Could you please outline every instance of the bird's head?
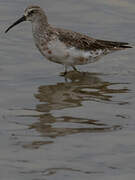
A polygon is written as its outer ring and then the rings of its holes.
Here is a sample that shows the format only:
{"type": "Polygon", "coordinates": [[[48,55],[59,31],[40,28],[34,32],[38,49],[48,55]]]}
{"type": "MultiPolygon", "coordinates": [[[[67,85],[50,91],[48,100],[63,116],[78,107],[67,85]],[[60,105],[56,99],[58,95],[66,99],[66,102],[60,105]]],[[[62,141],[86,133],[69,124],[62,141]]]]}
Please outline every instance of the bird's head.
{"type": "Polygon", "coordinates": [[[30,6],[26,8],[24,12],[24,15],[10,26],[5,32],[6,33],[13,27],[20,23],[24,21],[28,21],[32,22],[32,23],[41,19],[44,17],[44,20],[47,21],[47,18],[43,10],[38,6],[30,6]]]}

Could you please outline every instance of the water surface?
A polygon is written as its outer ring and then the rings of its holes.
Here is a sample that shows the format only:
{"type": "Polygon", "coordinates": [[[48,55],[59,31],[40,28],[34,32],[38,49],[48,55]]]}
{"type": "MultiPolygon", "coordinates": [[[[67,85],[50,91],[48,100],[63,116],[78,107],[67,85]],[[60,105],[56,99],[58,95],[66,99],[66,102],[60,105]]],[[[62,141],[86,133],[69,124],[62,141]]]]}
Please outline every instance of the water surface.
{"type": "Polygon", "coordinates": [[[121,180],[134,179],[135,175],[135,145],[134,141],[135,135],[135,77],[135,53],[134,48],[118,52],[105,56],[99,61],[95,63],[83,66],[79,66],[80,73],[70,71],[65,79],[59,75],[65,69],[60,65],[49,62],[40,55],[33,42],[30,23],[23,23],[17,26],[5,35],[4,30],[21,15],[26,7],[31,4],[36,4],[42,6],[46,11],[50,22],[56,26],[62,27],[87,34],[97,38],[104,39],[130,42],[134,46],[135,38],[134,32],[135,28],[134,18],[135,16],[135,4],[133,0],[112,0],[108,1],[88,0],[78,0],[60,1],[62,0],[45,1],[41,0],[37,1],[27,0],[16,1],[2,0],[0,3],[0,17],[1,21],[0,46],[0,140],[1,144],[0,149],[0,180],[9,180],[49,180],[53,179],[74,180],[98,180],[110,180],[117,179],[121,180]]]}

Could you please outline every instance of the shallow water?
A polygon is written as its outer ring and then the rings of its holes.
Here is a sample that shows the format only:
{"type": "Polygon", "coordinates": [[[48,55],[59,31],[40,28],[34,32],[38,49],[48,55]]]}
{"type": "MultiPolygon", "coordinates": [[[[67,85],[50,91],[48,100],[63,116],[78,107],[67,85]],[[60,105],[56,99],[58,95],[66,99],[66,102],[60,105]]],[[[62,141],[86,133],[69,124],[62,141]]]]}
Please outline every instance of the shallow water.
{"type": "Polygon", "coordinates": [[[46,61],[40,54],[34,45],[31,32],[31,25],[28,23],[23,23],[17,26],[5,35],[4,30],[13,22],[22,15],[24,9],[30,4],[37,4],[41,6],[46,10],[50,22],[56,26],[67,28],[93,36],[102,39],[131,42],[134,46],[135,38],[134,32],[135,28],[134,18],[135,16],[135,2],[132,0],[112,0],[108,1],[104,0],[82,0],[73,0],[63,1],[59,0],[45,1],[41,0],[37,1],[24,0],[18,1],[2,0],[0,3],[0,17],[1,21],[0,44],[0,140],[1,144],[0,149],[0,180],[49,180],[53,179],[96,180],[111,180],[115,179],[124,180],[135,178],[135,110],[135,53],[134,48],[121,51],[105,56],[99,61],[95,63],[83,66],[79,66],[80,73],[70,71],[65,79],[59,75],[65,69],[60,65],[46,61]]]}

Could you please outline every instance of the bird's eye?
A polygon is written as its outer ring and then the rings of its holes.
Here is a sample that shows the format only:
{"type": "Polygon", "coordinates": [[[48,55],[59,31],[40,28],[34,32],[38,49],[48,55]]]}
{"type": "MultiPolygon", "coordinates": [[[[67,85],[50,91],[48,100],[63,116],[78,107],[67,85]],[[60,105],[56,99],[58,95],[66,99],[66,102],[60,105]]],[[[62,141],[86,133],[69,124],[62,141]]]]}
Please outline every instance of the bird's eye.
{"type": "Polygon", "coordinates": [[[31,10],[29,13],[29,15],[32,15],[34,12],[34,10],[31,10]]]}

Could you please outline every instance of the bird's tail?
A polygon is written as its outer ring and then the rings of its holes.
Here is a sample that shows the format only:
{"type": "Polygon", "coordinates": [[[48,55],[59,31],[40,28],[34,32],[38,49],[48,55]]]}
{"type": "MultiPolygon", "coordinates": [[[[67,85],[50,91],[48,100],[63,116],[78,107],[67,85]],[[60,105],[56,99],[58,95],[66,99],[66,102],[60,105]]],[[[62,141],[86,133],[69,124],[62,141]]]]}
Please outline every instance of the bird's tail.
{"type": "Polygon", "coordinates": [[[102,43],[102,44],[111,48],[112,47],[113,48],[117,48],[115,49],[120,48],[124,49],[127,48],[131,48],[133,47],[128,44],[130,43],[124,42],[119,42],[111,41],[101,40],[97,40],[97,42],[102,43]]]}

